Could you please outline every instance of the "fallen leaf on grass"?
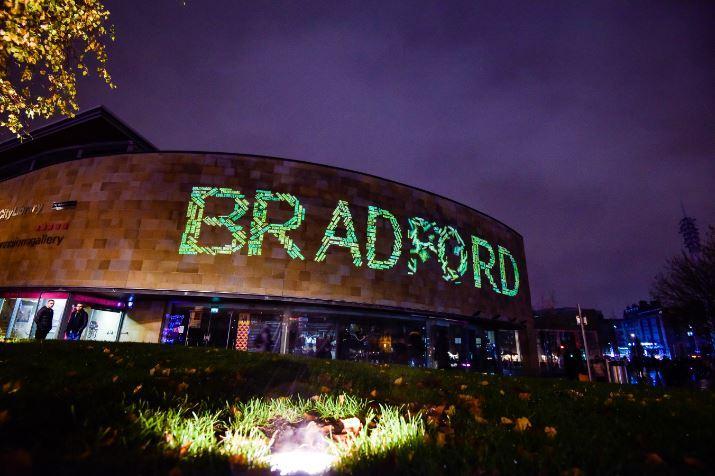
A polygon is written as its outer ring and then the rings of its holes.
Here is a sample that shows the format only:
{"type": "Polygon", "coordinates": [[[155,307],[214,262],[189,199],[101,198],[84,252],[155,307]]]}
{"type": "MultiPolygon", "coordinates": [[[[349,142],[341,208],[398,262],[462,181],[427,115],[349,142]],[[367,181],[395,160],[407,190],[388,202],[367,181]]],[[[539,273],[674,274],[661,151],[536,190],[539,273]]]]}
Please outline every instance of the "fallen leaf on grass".
{"type": "Polygon", "coordinates": [[[516,419],[515,430],[520,432],[525,431],[532,427],[532,425],[528,418],[524,417],[521,417],[516,419]]]}
{"type": "Polygon", "coordinates": [[[11,394],[18,392],[21,389],[22,385],[21,381],[17,380],[19,381],[13,381],[3,384],[2,389],[4,393],[11,394]]]}
{"type": "Polygon", "coordinates": [[[185,391],[189,386],[186,382],[182,382],[177,385],[177,393],[181,393],[185,391]]]}
{"type": "Polygon", "coordinates": [[[351,418],[343,419],[340,420],[343,425],[344,430],[346,433],[350,433],[354,435],[358,434],[362,428],[362,423],[356,416],[351,418]]]}
{"type": "Polygon", "coordinates": [[[664,464],[664,461],[660,455],[656,453],[653,452],[651,453],[646,454],[645,461],[646,464],[655,466],[658,465],[664,464]]]}
{"type": "Polygon", "coordinates": [[[103,349],[103,353],[107,354],[111,353],[111,350],[109,348],[105,347],[103,349]]]}
{"type": "Polygon", "coordinates": [[[181,457],[185,456],[188,452],[189,449],[193,442],[191,441],[190,441],[181,446],[181,447],[179,451],[179,456],[181,457]]]}
{"type": "Polygon", "coordinates": [[[684,463],[689,466],[699,469],[704,470],[705,468],[705,464],[701,461],[698,459],[693,457],[685,456],[683,459],[684,463]]]}
{"type": "Polygon", "coordinates": [[[140,384],[136,386],[133,391],[133,394],[137,394],[141,391],[142,387],[142,384],[140,384]]]}
{"type": "Polygon", "coordinates": [[[113,445],[116,440],[118,434],[118,430],[108,427],[101,433],[103,433],[100,438],[100,446],[109,446],[113,445]]]}
{"type": "Polygon", "coordinates": [[[479,383],[483,386],[485,386],[489,385],[489,382],[486,380],[484,380],[479,383]]]}
{"type": "Polygon", "coordinates": [[[514,421],[509,418],[505,417],[501,417],[500,419],[500,423],[503,425],[512,425],[514,421]]]}
{"type": "Polygon", "coordinates": [[[480,424],[484,424],[488,423],[488,420],[480,416],[475,416],[475,418],[476,422],[480,424]]]}
{"type": "Polygon", "coordinates": [[[404,380],[403,381],[403,377],[397,377],[399,378],[395,379],[393,383],[398,386],[402,385],[404,380]]]}
{"type": "Polygon", "coordinates": [[[3,474],[32,474],[32,459],[31,455],[27,450],[21,449],[13,449],[15,450],[3,451],[0,455],[0,466],[4,472],[3,474]]]}
{"type": "Polygon", "coordinates": [[[460,384],[460,391],[464,391],[466,390],[468,386],[466,384],[462,384],[461,386],[460,384]]]}
{"type": "Polygon", "coordinates": [[[119,376],[118,375],[114,375],[111,380],[114,384],[115,383],[119,380],[119,376]]]}
{"type": "Polygon", "coordinates": [[[459,394],[458,397],[460,401],[464,404],[471,415],[476,418],[481,416],[481,403],[478,398],[467,394],[459,394]]]}
{"type": "Polygon", "coordinates": [[[544,431],[547,437],[552,439],[556,437],[557,433],[557,431],[555,427],[548,426],[544,428],[544,431]]]}
{"type": "Polygon", "coordinates": [[[374,398],[376,398],[378,394],[378,393],[376,389],[374,389],[370,392],[370,396],[374,398]]]}
{"type": "Polygon", "coordinates": [[[329,387],[325,386],[321,386],[320,391],[322,393],[329,393],[331,389],[329,387]]]}

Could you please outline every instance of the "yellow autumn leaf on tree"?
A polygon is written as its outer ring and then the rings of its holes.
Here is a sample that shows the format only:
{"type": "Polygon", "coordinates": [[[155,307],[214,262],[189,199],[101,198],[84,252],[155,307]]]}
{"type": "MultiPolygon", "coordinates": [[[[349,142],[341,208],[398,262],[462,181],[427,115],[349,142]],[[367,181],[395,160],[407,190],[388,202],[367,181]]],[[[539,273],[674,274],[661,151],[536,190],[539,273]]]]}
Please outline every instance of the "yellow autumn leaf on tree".
{"type": "Polygon", "coordinates": [[[0,9],[0,125],[21,137],[30,120],[41,117],[46,119],[59,114],[72,117],[79,109],[77,102],[77,73],[83,76],[89,75],[88,64],[94,64],[94,72],[113,89],[110,75],[106,68],[107,60],[106,44],[114,39],[113,27],[108,25],[109,12],[100,0],[15,0],[0,9]]]}

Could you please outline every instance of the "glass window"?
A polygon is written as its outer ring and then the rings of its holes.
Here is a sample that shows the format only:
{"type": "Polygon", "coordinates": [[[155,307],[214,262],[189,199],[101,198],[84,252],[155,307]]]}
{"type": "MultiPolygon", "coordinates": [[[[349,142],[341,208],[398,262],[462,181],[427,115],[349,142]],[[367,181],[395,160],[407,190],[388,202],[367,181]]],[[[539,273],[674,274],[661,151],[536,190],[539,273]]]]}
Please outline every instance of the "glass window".
{"type": "Polygon", "coordinates": [[[7,336],[9,339],[9,327],[11,318],[17,299],[15,298],[0,298],[0,338],[4,338],[7,336]]]}
{"type": "Polygon", "coordinates": [[[291,318],[289,326],[288,343],[288,352],[297,355],[312,356],[320,358],[335,359],[337,350],[336,329],[336,320],[330,317],[321,315],[302,315],[295,318],[291,318]]]}
{"type": "Polygon", "coordinates": [[[417,321],[389,319],[353,318],[341,320],[339,328],[340,329],[338,355],[340,359],[378,363],[396,363],[417,366],[425,366],[425,336],[424,323],[417,321]]]}
{"type": "Polygon", "coordinates": [[[26,339],[30,338],[34,322],[34,317],[38,304],[38,299],[26,298],[18,298],[15,303],[8,327],[9,328],[8,337],[19,339],[26,339]]]}
{"type": "Polygon", "coordinates": [[[45,339],[57,339],[63,314],[67,303],[67,299],[49,298],[41,297],[38,308],[38,311],[42,306],[46,306],[49,300],[54,301],[54,306],[52,307],[53,315],[52,325],[45,339]]]}
{"type": "Polygon", "coordinates": [[[79,339],[83,340],[104,341],[116,341],[118,333],[119,326],[121,319],[121,311],[94,309],[88,306],[85,306],[88,316],[88,323],[86,328],[79,339]]]}

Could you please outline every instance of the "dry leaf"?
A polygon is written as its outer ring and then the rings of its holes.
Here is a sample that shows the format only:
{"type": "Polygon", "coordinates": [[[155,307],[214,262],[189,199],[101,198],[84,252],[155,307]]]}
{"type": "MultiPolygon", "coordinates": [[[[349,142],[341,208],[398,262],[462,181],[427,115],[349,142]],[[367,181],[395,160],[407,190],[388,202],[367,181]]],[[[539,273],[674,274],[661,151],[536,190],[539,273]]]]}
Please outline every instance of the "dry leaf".
{"type": "Polygon", "coordinates": [[[518,431],[525,431],[532,427],[532,425],[528,418],[524,417],[521,417],[516,419],[515,429],[518,431]]]}
{"type": "Polygon", "coordinates": [[[370,392],[370,396],[374,398],[376,398],[378,394],[378,393],[376,389],[374,389],[370,392]]]}
{"type": "Polygon", "coordinates": [[[652,452],[653,453],[648,453],[645,458],[645,463],[649,465],[659,465],[664,464],[664,461],[660,455],[656,453],[652,452]]]}
{"type": "Polygon", "coordinates": [[[403,377],[397,377],[399,378],[395,379],[393,383],[398,386],[403,384],[403,377]]]}
{"type": "Polygon", "coordinates": [[[489,382],[486,380],[484,380],[479,383],[483,386],[485,386],[489,385],[489,382]]]}
{"type": "Polygon", "coordinates": [[[684,463],[689,466],[702,470],[705,469],[705,464],[701,461],[698,459],[693,457],[685,456],[683,459],[684,463]]]}
{"type": "Polygon", "coordinates": [[[501,417],[500,420],[501,424],[504,425],[509,425],[513,424],[513,421],[510,419],[506,417],[501,417]]]}
{"type": "Polygon", "coordinates": [[[552,427],[548,426],[544,428],[544,432],[546,433],[547,437],[552,439],[556,437],[557,433],[557,431],[555,427],[552,427]]]}
{"type": "Polygon", "coordinates": [[[189,386],[186,382],[182,382],[177,385],[177,392],[180,393],[184,392],[189,386]]]}
{"type": "Polygon", "coordinates": [[[112,380],[113,383],[116,383],[119,379],[120,378],[116,375],[114,375],[111,380],[112,380]]]}
{"type": "Polygon", "coordinates": [[[185,456],[188,452],[189,449],[193,442],[191,441],[190,441],[181,446],[181,447],[179,451],[179,456],[181,457],[185,456]]]}
{"type": "Polygon", "coordinates": [[[351,418],[343,419],[340,420],[343,425],[344,431],[348,433],[352,433],[354,435],[358,434],[362,428],[362,423],[356,416],[351,418]]]}
{"type": "Polygon", "coordinates": [[[321,386],[320,391],[322,393],[328,393],[330,392],[330,388],[326,386],[321,386]]]}
{"type": "Polygon", "coordinates": [[[140,392],[142,388],[142,384],[140,384],[136,386],[133,391],[133,394],[136,394],[140,392]]]}
{"type": "Polygon", "coordinates": [[[462,384],[461,386],[460,384],[460,391],[464,391],[466,390],[468,386],[466,384],[462,384]]]}

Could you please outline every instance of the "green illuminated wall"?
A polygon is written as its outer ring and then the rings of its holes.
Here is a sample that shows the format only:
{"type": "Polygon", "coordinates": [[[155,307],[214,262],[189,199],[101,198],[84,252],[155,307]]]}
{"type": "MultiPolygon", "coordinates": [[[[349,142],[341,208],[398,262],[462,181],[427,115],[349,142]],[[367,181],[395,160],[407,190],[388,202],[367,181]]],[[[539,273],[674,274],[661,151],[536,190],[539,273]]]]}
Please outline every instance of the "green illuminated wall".
{"type": "MultiPolygon", "coordinates": [[[[423,265],[434,259],[441,269],[441,279],[459,286],[470,265],[470,254],[459,230],[453,225],[436,223],[421,217],[408,217],[407,222],[409,246],[408,259],[403,269],[395,268],[402,253],[402,228],[398,219],[391,211],[371,204],[367,208],[366,233],[364,243],[367,268],[381,271],[404,272],[410,276],[416,275],[423,265]],[[378,220],[386,221],[392,231],[391,253],[384,259],[377,258],[378,220]]],[[[237,223],[249,209],[249,202],[240,191],[229,188],[195,186],[191,193],[186,213],[187,221],[179,248],[179,254],[231,254],[239,252],[246,241],[246,234],[243,227],[237,223]],[[231,242],[220,246],[204,246],[199,243],[202,224],[216,227],[223,226],[231,233],[231,242]],[[214,217],[204,215],[206,200],[213,197],[234,201],[231,214],[214,217]]],[[[288,233],[298,232],[306,217],[306,211],[297,197],[291,194],[260,189],[255,191],[247,256],[262,256],[265,235],[273,236],[291,259],[305,260],[302,250],[288,233]],[[283,202],[292,208],[292,216],[284,223],[270,223],[268,217],[269,202],[283,202]]],[[[517,262],[511,252],[501,244],[497,244],[499,283],[494,277],[497,255],[492,244],[485,239],[471,234],[471,255],[475,288],[482,288],[482,275],[487,279],[494,293],[514,298],[519,292],[519,272],[517,262]]],[[[328,221],[313,260],[317,263],[327,261],[329,253],[348,253],[355,268],[360,268],[363,263],[361,246],[349,202],[339,199],[328,221]]]]}

